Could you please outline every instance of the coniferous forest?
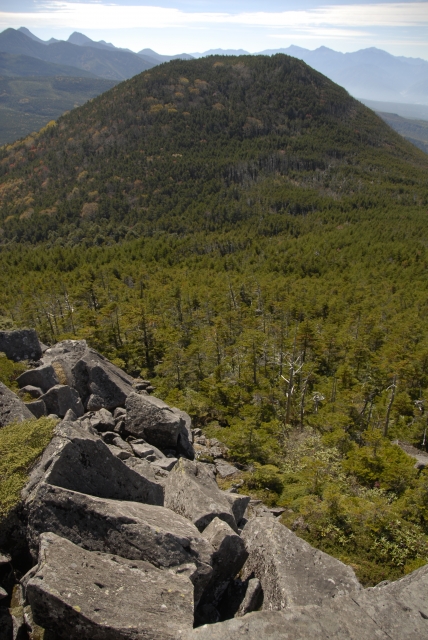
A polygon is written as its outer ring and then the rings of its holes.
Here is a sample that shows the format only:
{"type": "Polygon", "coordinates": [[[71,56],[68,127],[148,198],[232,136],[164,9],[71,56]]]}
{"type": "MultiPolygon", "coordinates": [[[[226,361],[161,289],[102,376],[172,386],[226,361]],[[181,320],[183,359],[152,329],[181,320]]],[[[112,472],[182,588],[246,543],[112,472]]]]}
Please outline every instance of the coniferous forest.
{"type": "MultiPolygon", "coordinates": [[[[241,490],[286,509],[281,520],[309,542],[351,564],[365,585],[396,578],[428,562],[428,471],[415,469],[415,461],[393,442],[398,440],[426,450],[428,406],[428,156],[395,133],[381,119],[338,86],[297,59],[280,56],[216,57],[167,63],[126,81],[29,137],[0,149],[0,328],[33,326],[46,344],[69,338],[83,339],[129,372],[151,380],[158,396],[190,413],[196,426],[228,445],[231,459],[242,465],[241,490]]],[[[11,386],[19,371],[2,359],[2,380],[11,386]]]]}

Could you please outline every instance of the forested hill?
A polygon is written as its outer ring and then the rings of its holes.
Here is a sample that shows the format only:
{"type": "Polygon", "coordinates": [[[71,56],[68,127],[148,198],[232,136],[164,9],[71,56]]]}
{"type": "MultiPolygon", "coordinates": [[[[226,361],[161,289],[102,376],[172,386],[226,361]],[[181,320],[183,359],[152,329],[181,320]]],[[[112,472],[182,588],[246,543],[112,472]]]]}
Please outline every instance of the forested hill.
{"type": "MultiPolygon", "coordinates": [[[[227,443],[232,461],[243,464],[241,478],[230,481],[269,504],[284,507],[283,522],[318,547],[353,565],[364,585],[395,578],[428,562],[428,472],[414,469],[415,460],[391,442],[396,439],[427,448],[428,354],[428,156],[401,138],[377,116],[330,81],[295,58],[279,55],[270,57],[217,57],[167,63],[129,80],[60,119],[38,135],[1,149],[0,328],[34,326],[45,343],[82,338],[131,374],[150,378],[158,396],[189,413],[207,437],[227,443]]],[[[0,354],[0,380],[12,386],[19,371],[0,354]]]]}
{"type": "Polygon", "coordinates": [[[296,214],[333,209],[340,211],[418,201],[424,197],[423,172],[428,168],[428,158],[401,139],[373,113],[332,82],[297,59],[278,54],[272,58],[248,56],[239,58],[213,57],[197,60],[171,62],[139,75],[67,115],[39,135],[6,147],[1,151],[0,210],[3,243],[12,241],[39,242],[58,234],[65,240],[76,236],[76,229],[90,240],[95,224],[109,237],[121,238],[131,229],[138,235],[155,229],[181,233],[197,229],[212,229],[262,214],[276,224],[277,215],[286,212],[296,214]]]}

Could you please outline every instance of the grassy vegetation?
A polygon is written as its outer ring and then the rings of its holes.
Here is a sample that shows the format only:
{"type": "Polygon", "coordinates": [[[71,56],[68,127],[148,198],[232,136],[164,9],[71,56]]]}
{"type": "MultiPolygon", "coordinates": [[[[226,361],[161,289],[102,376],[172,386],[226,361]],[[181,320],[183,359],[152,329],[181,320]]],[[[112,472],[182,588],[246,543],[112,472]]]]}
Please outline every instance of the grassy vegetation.
{"type": "Polygon", "coordinates": [[[46,447],[52,437],[56,421],[46,418],[42,418],[38,420],[35,419],[9,425],[0,429],[0,521],[5,518],[10,511],[19,501],[21,491],[27,482],[30,469],[46,447]]]}
{"type": "Polygon", "coordinates": [[[12,390],[16,392],[19,388],[16,380],[20,374],[27,370],[26,362],[14,362],[8,359],[4,353],[0,352],[0,381],[6,386],[12,390]]]}

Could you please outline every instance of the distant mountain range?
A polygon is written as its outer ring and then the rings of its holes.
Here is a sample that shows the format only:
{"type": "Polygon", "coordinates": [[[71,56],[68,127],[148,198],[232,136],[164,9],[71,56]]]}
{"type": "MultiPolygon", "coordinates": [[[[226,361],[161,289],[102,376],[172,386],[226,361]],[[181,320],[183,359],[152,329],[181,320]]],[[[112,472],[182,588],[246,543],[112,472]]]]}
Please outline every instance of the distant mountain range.
{"type": "MultiPolygon", "coordinates": [[[[258,53],[269,56],[281,53],[301,59],[309,65],[349,91],[354,97],[375,101],[428,105],[428,61],[416,58],[397,57],[374,47],[351,53],[341,53],[322,46],[313,51],[293,45],[287,48],[265,50],[258,53]]],[[[164,62],[179,58],[184,59],[200,58],[210,55],[251,55],[243,49],[216,49],[188,54],[184,53],[173,56],[160,55],[148,47],[136,53],[127,49],[118,48],[102,40],[97,42],[78,32],[72,33],[66,42],[52,38],[48,41],[41,40],[24,27],[17,30],[8,28],[0,34],[0,52],[30,57],[52,64],[77,68],[80,76],[84,71],[100,78],[121,81],[164,62]]],[[[11,61],[22,75],[33,75],[35,66],[28,61],[11,61]],[[28,73],[24,73],[25,63],[28,63],[28,73]]],[[[65,74],[62,69],[51,69],[50,73],[65,74]]],[[[4,74],[11,75],[6,68],[4,74]]]]}
{"type": "MultiPolygon", "coordinates": [[[[355,97],[374,101],[428,104],[428,61],[418,58],[397,57],[374,47],[351,53],[340,53],[323,46],[312,51],[293,45],[287,48],[266,50],[257,53],[261,55],[274,55],[280,53],[286,54],[302,60],[310,66],[345,88],[355,97]]],[[[197,58],[209,55],[244,55],[249,53],[242,50],[227,50],[217,49],[199,53],[192,53],[193,57],[197,58]]]]}

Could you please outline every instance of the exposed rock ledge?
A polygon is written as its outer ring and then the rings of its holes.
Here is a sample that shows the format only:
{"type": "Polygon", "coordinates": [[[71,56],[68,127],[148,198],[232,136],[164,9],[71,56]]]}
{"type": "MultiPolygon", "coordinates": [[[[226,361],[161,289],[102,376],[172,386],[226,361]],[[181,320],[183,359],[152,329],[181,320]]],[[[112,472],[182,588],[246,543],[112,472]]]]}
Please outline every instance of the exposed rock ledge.
{"type": "Polygon", "coordinates": [[[363,590],[351,567],[312,547],[281,524],[264,506],[249,509],[249,497],[220,491],[215,478],[232,476],[237,470],[226,460],[227,450],[219,441],[208,441],[199,430],[192,429],[190,416],[149,395],[153,389],[148,381],[134,380],[87,346],[85,341],[66,341],[44,350],[32,331],[2,332],[1,338],[11,357],[17,360],[32,359],[29,370],[20,377],[19,384],[37,400],[26,405],[8,389],[0,398],[0,426],[29,418],[36,410],[43,415],[54,407],[62,421],[57,425],[54,436],[36,465],[23,492],[18,529],[22,538],[17,546],[15,534],[0,551],[0,640],[120,640],[229,640],[230,636],[295,640],[407,640],[428,638],[428,565],[398,581],[363,590]],[[27,572],[17,584],[14,569],[26,566],[27,572]]]}

